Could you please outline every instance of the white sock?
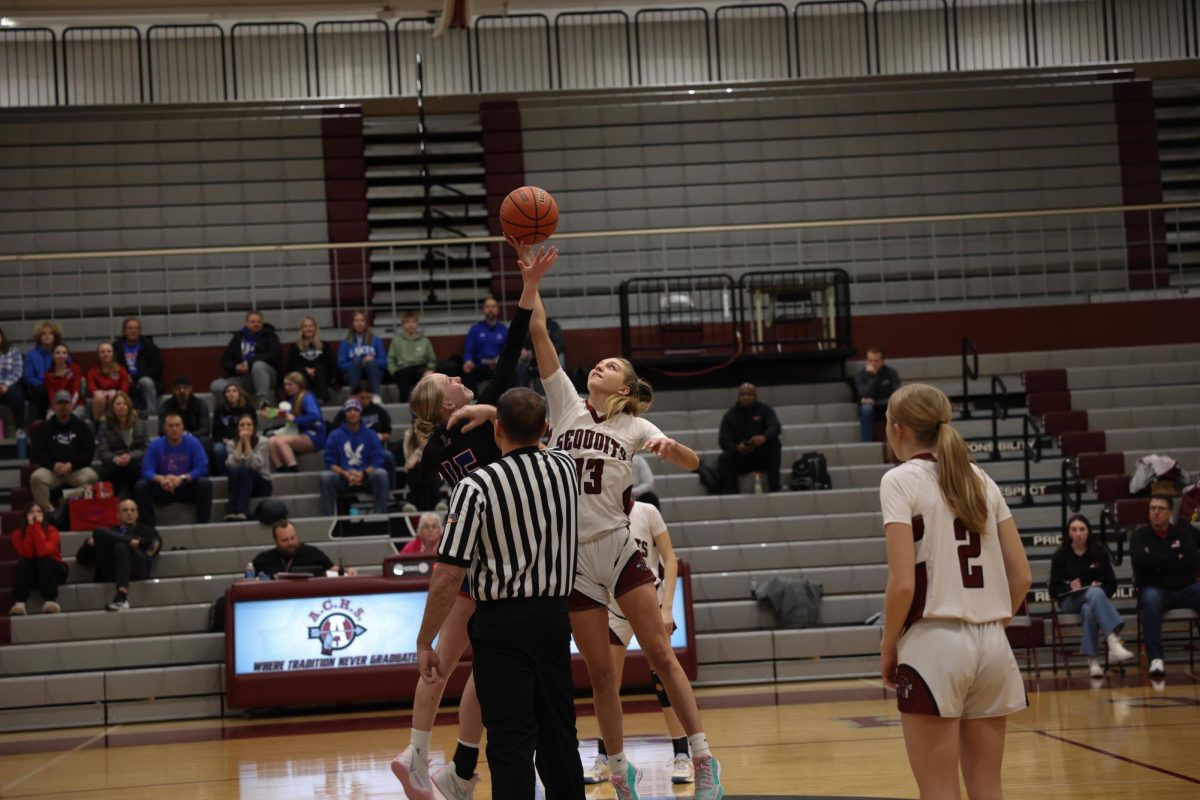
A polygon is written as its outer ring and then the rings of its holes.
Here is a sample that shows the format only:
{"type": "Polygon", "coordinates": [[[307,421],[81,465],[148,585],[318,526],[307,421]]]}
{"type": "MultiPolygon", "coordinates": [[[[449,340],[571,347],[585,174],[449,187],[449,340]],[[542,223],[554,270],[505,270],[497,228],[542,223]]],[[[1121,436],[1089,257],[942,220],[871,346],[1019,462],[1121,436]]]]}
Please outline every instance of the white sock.
{"type": "Polygon", "coordinates": [[[418,753],[423,756],[428,756],[430,745],[431,731],[422,731],[415,728],[411,730],[411,744],[418,753]]]}
{"type": "Polygon", "coordinates": [[[626,757],[623,751],[615,754],[610,753],[608,757],[608,761],[612,774],[623,778],[627,775],[628,763],[626,757]]]}
{"type": "Polygon", "coordinates": [[[700,757],[711,755],[707,738],[703,731],[687,736],[693,759],[702,758],[700,757]]]}

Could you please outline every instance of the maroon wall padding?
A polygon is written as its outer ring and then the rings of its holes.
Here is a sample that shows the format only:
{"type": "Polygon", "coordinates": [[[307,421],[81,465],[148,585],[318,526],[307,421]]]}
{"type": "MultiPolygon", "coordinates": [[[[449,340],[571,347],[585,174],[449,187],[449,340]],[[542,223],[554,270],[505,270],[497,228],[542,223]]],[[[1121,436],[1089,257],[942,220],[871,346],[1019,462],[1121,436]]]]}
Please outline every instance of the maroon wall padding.
{"type": "MultiPolygon", "coordinates": [[[[322,126],[327,226],[327,241],[332,243],[368,241],[369,234],[364,132],[361,106],[337,110],[336,115],[322,118],[322,126]]],[[[339,327],[347,326],[354,310],[369,306],[371,290],[370,265],[363,250],[349,248],[332,251],[330,255],[331,301],[335,307],[335,324],[339,327]]]]}
{"type": "Polygon", "coordinates": [[[1022,383],[1027,393],[1064,392],[1069,390],[1067,370],[1063,369],[1052,369],[1048,370],[1032,370],[1023,372],[1021,376],[1022,383]]]}
{"type": "MultiPolygon", "coordinates": [[[[1114,83],[1112,87],[1122,185],[1122,201],[1124,205],[1160,204],[1164,202],[1152,81],[1146,80],[1114,83]]],[[[1146,288],[1168,285],[1170,276],[1167,259],[1166,228],[1163,211],[1148,212],[1125,212],[1124,219],[1131,288],[1146,288]]]]}
{"type": "MultiPolygon", "coordinates": [[[[525,185],[524,159],[521,115],[518,103],[514,100],[483,102],[480,107],[480,120],[482,137],[484,179],[489,233],[494,236],[501,235],[499,211],[504,198],[513,190],[525,185]]],[[[493,277],[491,291],[498,297],[505,296],[517,299],[521,292],[521,281],[514,254],[507,246],[494,243],[489,245],[491,270],[493,277]]],[[[502,311],[509,317],[515,310],[515,303],[502,311]]]]}
{"type": "Polygon", "coordinates": [[[1117,500],[1125,499],[1130,497],[1129,486],[1129,476],[1124,474],[1108,474],[1097,476],[1095,480],[1095,490],[1099,501],[1103,503],[1110,503],[1117,500]]]}
{"type": "Polygon", "coordinates": [[[1066,412],[1071,410],[1071,393],[1066,391],[1059,392],[1044,392],[1027,394],[1027,407],[1031,416],[1041,417],[1048,413],[1057,412],[1066,412]]]}
{"type": "Polygon", "coordinates": [[[25,523],[24,515],[24,511],[4,511],[0,513],[0,533],[7,535],[23,527],[25,523]]]}
{"type": "Polygon", "coordinates": [[[31,489],[27,487],[14,487],[11,491],[11,509],[18,511],[25,511],[32,502],[32,498],[31,489]]]}
{"type": "Polygon", "coordinates": [[[1105,450],[1106,440],[1106,434],[1102,431],[1088,431],[1086,432],[1075,432],[1063,434],[1060,438],[1060,449],[1063,456],[1072,457],[1084,453],[1101,452],[1105,450]]]}
{"type": "Polygon", "coordinates": [[[1115,508],[1118,526],[1125,527],[1149,525],[1149,498],[1130,498],[1116,501],[1115,508]]]}
{"type": "Polygon", "coordinates": [[[1048,435],[1055,436],[1070,432],[1088,431],[1088,415],[1086,411],[1052,411],[1044,414],[1043,423],[1044,432],[1048,435]]]}
{"type": "Polygon", "coordinates": [[[1088,452],[1079,454],[1077,460],[1077,467],[1081,478],[1087,479],[1112,474],[1123,473],[1125,469],[1125,463],[1124,454],[1120,452],[1088,452]]]}

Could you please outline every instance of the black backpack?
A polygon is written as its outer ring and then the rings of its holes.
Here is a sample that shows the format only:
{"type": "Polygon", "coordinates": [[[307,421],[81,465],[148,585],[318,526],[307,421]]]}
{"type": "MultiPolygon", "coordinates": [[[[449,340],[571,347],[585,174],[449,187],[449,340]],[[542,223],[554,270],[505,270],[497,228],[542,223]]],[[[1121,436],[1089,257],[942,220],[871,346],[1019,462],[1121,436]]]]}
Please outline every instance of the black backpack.
{"type": "Polygon", "coordinates": [[[696,471],[701,483],[710,494],[719,494],[721,490],[721,478],[715,466],[710,463],[706,463],[702,460],[696,471]]]}
{"type": "Polygon", "coordinates": [[[804,454],[793,463],[790,484],[791,491],[809,491],[823,489],[831,489],[832,485],[828,470],[826,458],[822,452],[810,452],[804,454]]]}

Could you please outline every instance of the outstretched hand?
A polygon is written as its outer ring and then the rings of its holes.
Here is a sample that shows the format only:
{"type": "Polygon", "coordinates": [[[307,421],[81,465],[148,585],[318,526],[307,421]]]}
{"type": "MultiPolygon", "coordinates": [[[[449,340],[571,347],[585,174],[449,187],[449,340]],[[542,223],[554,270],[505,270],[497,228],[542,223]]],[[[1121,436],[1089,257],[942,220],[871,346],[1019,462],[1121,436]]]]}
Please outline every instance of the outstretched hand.
{"type": "Polygon", "coordinates": [[[494,420],[496,415],[496,407],[485,404],[476,404],[461,407],[451,414],[446,425],[447,429],[451,429],[460,423],[464,423],[461,432],[466,433],[486,423],[494,420]]]}
{"type": "Polygon", "coordinates": [[[676,448],[676,441],[668,437],[657,437],[650,440],[644,445],[644,449],[656,455],[667,461],[676,448]]]}
{"type": "Polygon", "coordinates": [[[558,251],[556,247],[539,247],[535,253],[530,245],[521,244],[511,237],[506,238],[517,253],[518,263],[524,281],[528,284],[537,285],[557,259],[558,251]]]}

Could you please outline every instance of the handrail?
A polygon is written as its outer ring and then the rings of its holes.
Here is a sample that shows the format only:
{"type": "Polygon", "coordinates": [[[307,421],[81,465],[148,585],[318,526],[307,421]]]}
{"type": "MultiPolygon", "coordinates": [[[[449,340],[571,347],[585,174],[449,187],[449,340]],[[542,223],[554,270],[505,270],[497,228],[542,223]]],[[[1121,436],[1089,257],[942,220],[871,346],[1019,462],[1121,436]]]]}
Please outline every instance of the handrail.
{"type": "Polygon", "coordinates": [[[962,404],[961,419],[968,419],[972,418],[968,380],[977,380],[979,376],[979,354],[977,346],[965,335],[962,339],[962,351],[961,355],[962,369],[962,404]],[[968,367],[968,354],[974,359],[968,367]]]}
{"type": "Polygon", "coordinates": [[[1110,506],[1104,506],[1101,511],[1098,529],[1098,534],[1101,545],[1108,551],[1108,530],[1110,523],[1116,539],[1117,550],[1113,560],[1114,566],[1119,566],[1123,563],[1125,538],[1123,529],[1117,522],[1114,512],[1110,506]]]}
{"type": "Polygon", "coordinates": [[[1072,458],[1063,458],[1061,462],[1060,482],[1061,529],[1065,531],[1067,527],[1068,511],[1079,512],[1082,507],[1082,492],[1085,485],[1072,458]],[[1073,476],[1074,501],[1070,501],[1071,489],[1068,485],[1068,476],[1073,476]]]}
{"type": "Polygon", "coordinates": [[[991,405],[992,435],[991,460],[999,460],[1001,456],[999,448],[999,421],[1009,419],[1008,392],[1006,384],[999,375],[992,375],[991,380],[991,405]]]}
{"type": "Polygon", "coordinates": [[[1022,501],[1024,505],[1033,505],[1033,499],[1031,487],[1031,463],[1040,463],[1042,456],[1042,439],[1043,433],[1038,421],[1026,413],[1023,418],[1022,432],[1023,440],[1024,491],[1022,501]],[[1034,445],[1030,447],[1030,436],[1031,430],[1034,436],[1034,445]]]}
{"type": "MultiPolygon", "coordinates": [[[[908,225],[944,222],[1049,218],[1090,214],[1121,214],[1134,212],[1200,209],[1200,201],[1181,203],[1085,207],[1069,209],[1048,209],[1027,211],[848,219],[840,220],[741,224],[733,225],[651,228],[555,233],[555,240],[591,239],[620,237],[712,233],[732,233],[762,231],[852,227],[878,225],[908,225]]],[[[461,239],[408,239],[350,242],[333,242],[220,247],[172,248],[15,254],[0,255],[0,263],[98,259],[122,257],[213,255],[243,253],[274,253],[304,251],[379,248],[421,247],[440,244],[460,244],[461,239]]],[[[469,243],[495,243],[504,241],[502,236],[469,237],[469,243]]]]}

